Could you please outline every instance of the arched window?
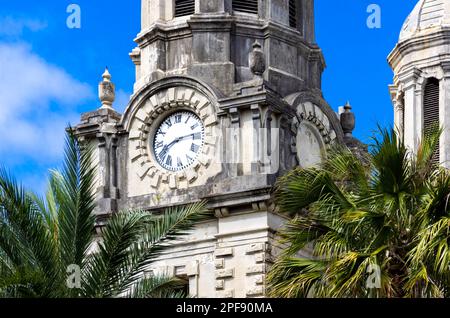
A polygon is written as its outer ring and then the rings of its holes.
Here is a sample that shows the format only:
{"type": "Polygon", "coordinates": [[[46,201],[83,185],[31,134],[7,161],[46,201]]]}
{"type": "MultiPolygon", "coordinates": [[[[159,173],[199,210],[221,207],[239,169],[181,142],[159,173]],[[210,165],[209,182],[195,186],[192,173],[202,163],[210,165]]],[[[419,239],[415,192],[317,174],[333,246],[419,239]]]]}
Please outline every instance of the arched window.
{"type": "Polygon", "coordinates": [[[233,11],[248,13],[254,14],[258,14],[258,0],[232,0],[232,5],[233,11]]]}
{"type": "MultiPolygon", "coordinates": [[[[424,130],[424,135],[429,134],[436,125],[439,127],[440,123],[439,118],[439,108],[440,92],[439,81],[435,78],[430,78],[425,85],[423,106],[424,130]]],[[[440,160],[440,156],[439,143],[433,157],[433,162],[438,164],[440,160]]]]}
{"type": "Polygon", "coordinates": [[[175,12],[174,16],[177,17],[186,16],[191,15],[195,13],[195,0],[175,0],[175,12]]]}
{"type": "Polygon", "coordinates": [[[295,28],[297,28],[297,0],[289,0],[289,23],[290,27],[295,28]]]}

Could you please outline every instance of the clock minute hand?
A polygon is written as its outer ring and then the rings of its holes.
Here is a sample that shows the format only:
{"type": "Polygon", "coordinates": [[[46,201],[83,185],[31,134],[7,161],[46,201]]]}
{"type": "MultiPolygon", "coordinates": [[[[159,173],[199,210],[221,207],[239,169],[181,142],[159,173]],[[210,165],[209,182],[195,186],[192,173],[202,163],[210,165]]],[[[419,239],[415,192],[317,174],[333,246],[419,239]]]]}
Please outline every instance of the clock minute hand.
{"type": "Polygon", "coordinates": [[[180,138],[177,138],[170,143],[164,146],[160,153],[159,152],[159,156],[163,155],[164,158],[166,154],[167,154],[171,147],[173,147],[177,142],[178,144],[180,138]]]}
{"type": "Polygon", "coordinates": [[[179,141],[187,139],[192,138],[194,137],[195,133],[191,134],[190,134],[179,138],[179,141]]]}
{"type": "Polygon", "coordinates": [[[167,153],[170,149],[171,148],[176,144],[181,141],[186,139],[193,138],[195,134],[191,134],[181,137],[179,137],[174,140],[170,143],[164,147],[160,154],[163,153],[167,153]]]}
{"type": "Polygon", "coordinates": [[[171,150],[169,149],[171,148],[180,141],[183,139],[179,137],[180,138],[177,138],[173,141],[164,147],[165,150],[167,151],[171,150]]]}

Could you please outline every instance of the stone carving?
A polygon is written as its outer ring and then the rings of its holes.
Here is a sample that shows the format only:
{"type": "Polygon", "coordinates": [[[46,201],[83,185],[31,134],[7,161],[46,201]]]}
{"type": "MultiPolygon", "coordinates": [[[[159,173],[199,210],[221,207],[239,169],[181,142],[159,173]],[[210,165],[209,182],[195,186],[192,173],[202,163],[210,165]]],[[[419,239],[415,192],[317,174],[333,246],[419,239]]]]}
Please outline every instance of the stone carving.
{"type": "Polygon", "coordinates": [[[250,245],[246,250],[246,255],[253,256],[254,260],[254,264],[246,269],[246,274],[250,282],[247,287],[246,294],[247,297],[260,297],[264,296],[265,290],[265,282],[267,270],[267,261],[269,258],[270,250],[266,243],[256,243],[250,245]]]}
{"type": "Polygon", "coordinates": [[[105,108],[111,109],[114,101],[115,101],[115,86],[111,81],[111,75],[108,70],[108,68],[107,67],[102,77],[103,77],[103,81],[99,83],[99,98],[102,103],[102,109],[105,108]]]}
{"type": "Polygon", "coordinates": [[[355,128],[355,116],[353,112],[352,113],[352,108],[349,102],[347,102],[347,103],[344,107],[344,112],[340,115],[340,119],[341,125],[343,129],[344,135],[346,137],[351,137],[352,133],[355,128]]]}
{"type": "Polygon", "coordinates": [[[132,163],[136,168],[136,172],[142,180],[148,179],[152,188],[158,189],[161,183],[165,183],[172,189],[176,189],[179,181],[185,180],[191,185],[198,179],[199,173],[203,173],[208,168],[211,163],[212,158],[211,154],[214,154],[217,142],[217,136],[214,128],[218,123],[214,107],[206,97],[190,88],[184,87],[172,87],[151,96],[141,108],[135,113],[129,135],[129,152],[132,163]],[[204,123],[206,131],[205,145],[199,158],[197,163],[183,171],[177,172],[171,172],[161,167],[155,159],[150,146],[150,141],[154,132],[155,127],[154,123],[160,121],[172,111],[178,109],[191,111],[198,115],[204,123]]]}
{"type": "Polygon", "coordinates": [[[217,292],[218,297],[226,298],[230,298],[234,297],[234,290],[225,290],[225,284],[227,280],[232,280],[235,276],[235,272],[234,268],[230,268],[226,269],[226,259],[232,258],[234,255],[234,248],[217,248],[215,254],[215,266],[216,270],[215,275],[216,279],[215,284],[215,288],[217,292]]]}
{"type": "Polygon", "coordinates": [[[257,76],[262,76],[266,69],[266,65],[264,53],[262,50],[261,44],[257,43],[256,41],[253,45],[253,51],[250,53],[249,58],[249,63],[251,72],[257,76]]]}
{"type": "Polygon", "coordinates": [[[293,121],[294,126],[298,126],[302,121],[307,121],[314,125],[320,133],[323,138],[324,143],[328,146],[337,138],[336,133],[332,127],[328,118],[326,114],[317,106],[311,103],[305,103],[298,106],[297,111],[298,118],[293,121]]]}
{"type": "Polygon", "coordinates": [[[292,147],[297,156],[299,163],[303,166],[307,167],[319,163],[329,147],[336,141],[337,135],[332,126],[326,114],[315,104],[307,102],[297,106],[297,117],[293,120],[291,129],[294,135],[292,141],[292,147]],[[304,153],[307,157],[302,156],[304,153]],[[306,147],[309,149],[304,149],[306,147]]]}

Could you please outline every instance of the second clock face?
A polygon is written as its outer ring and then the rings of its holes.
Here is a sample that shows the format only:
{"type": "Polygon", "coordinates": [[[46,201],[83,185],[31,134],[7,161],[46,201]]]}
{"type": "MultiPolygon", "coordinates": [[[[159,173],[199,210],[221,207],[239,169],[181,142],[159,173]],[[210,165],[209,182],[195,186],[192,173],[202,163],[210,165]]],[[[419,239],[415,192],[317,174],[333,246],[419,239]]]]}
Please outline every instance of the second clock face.
{"type": "Polygon", "coordinates": [[[202,150],[205,139],[205,131],[204,126],[200,118],[195,113],[185,111],[174,113],[165,119],[158,128],[154,137],[153,144],[153,150],[157,161],[162,167],[170,171],[180,171],[185,169],[195,163],[202,150]]]}

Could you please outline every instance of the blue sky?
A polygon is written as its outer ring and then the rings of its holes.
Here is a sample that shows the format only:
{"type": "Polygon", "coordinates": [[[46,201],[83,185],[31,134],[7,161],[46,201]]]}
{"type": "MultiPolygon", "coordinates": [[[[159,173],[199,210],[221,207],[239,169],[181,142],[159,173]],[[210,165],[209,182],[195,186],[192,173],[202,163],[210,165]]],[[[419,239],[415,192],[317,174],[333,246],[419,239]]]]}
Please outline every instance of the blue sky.
{"type": "MultiPolygon", "coordinates": [[[[45,187],[47,171],[60,165],[62,157],[65,127],[67,123],[77,124],[80,113],[98,108],[97,85],[105,66],[109,67],[117,88],[117,110],[122,111],[131,92],[134,79],[134,67],[127,54],[135,47],[133,40],[140,27],[140,0],[115,1],[105,0],[46,0],[34,1],[30,0],[14,1],[0,0],[0,162],[28,187],[41,193],[45,187]],[[81,29],[69,29],[66,25],[66,8],[71,2],[81,6],[81,29]]],[[[417,0],[316,0],[316,40],[323,50],[327,64],[323,80],[324,96],[335,110],[349,99],[357,116],[356,136],[367,143],[377,124],[392,125],[392,110],[387,87],[392,81],[392,73],[386,61],[387,55],[394,47],[404,20],[415,4],[417,0]],[[370,29],[366,26],[368,4],[378,4],[381,8],[382,28],[370,29]]]]}

